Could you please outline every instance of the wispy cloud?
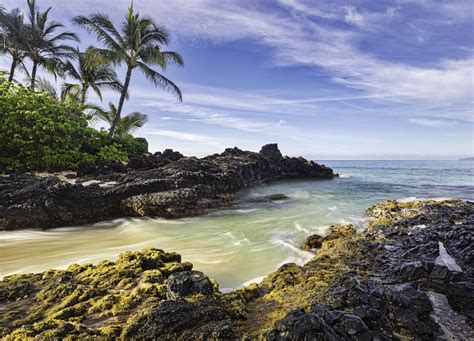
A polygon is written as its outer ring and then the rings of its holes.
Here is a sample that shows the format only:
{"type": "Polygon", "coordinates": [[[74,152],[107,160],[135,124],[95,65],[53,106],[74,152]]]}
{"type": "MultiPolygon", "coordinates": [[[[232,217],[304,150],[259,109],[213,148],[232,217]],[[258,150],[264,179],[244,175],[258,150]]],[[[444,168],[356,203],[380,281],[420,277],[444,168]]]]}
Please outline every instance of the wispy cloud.
{"type": "Polygon", "coordinates": [[[446,127],[451,126],[455,124],[456,123],[452,121],[433,119],[413,118],[408,120],[410,121],[408,122],[415,124],[429,127],[438,128],[446,127]]]}
{"type": "MultiPolygon", "coordinates": [[[[346,86],[364,90],[371,94],[432,101],[465,99],[471,96],[473,89],[471,80],[474,58],[458,59],[446,59],[424,66],[390,62],[379,59],[358,49],[356,45],[357,38],[356,33],[331,26],[325,26],[313,20],[285,17],[278,12],[264,11],[257,6],[239,2],[195,1],[190,7],[188,1],[175,1],[165,11],[173,11],[167,24],[172,25],[174,30],[186,36],[197,36],[217,40],[232,40],[249,37],[273,49],[275,62],[280,65],[303,65],[321,67],[331,72],[335,81],[346,86]],[[177,9],[186,6],[186,12],[177,9]],[[191,17],[199,17],[201,20],[191,20],[191,17]]],[[[394,16],[395,12],[390,6],[384,13],[359,13],[352,5],[341,19],[348,20],[364,26],[369,22],[373,23],[377,16],[394,16]]],[[[311,9],[295,1],[285,2],[293,4],[294,8],[308,14],[314,14],[311,9]]]]}
{"type": "MultiPolygon", "coordinates": [[[[400,0],[391,3],[385,10],[371,11],[367,9],[360,10],[350,1],[340,3],[314,2],[294,0],[279,0],[282,8],[290,9],[302,17],[290,16],[286,13],[258,2],[199,0],[175,0],[155,11],[156,1],[145,0],[135,4],[147,13],[152,13],[179,38],[188,41],[205,41],[214,42],[231,41],[244,38],[250,38],[263,45],[270,47],[274,63],[284,66],[299,65],[326,69],[332,76],[334,81],[344,86],[362,90],[372,96],[384,96],[388,99],[401,98],[434,102],[457,100],[465,100],[471,97],[474,90],[472,82],[474,58],[470,57],[452,59],[444,58],[423,66],[413,64],[408,61],[398,62],[388,61],[361,50],[357,44],[362,37],[360,32],[314,20],[315,16],[365,27],[383,28],[386,19],[396,16],[406,1],[400,0]]],[[[438,1],[424,0],[418,3],[438,15],[444,10],[446,19],[467,20],[472,19],[471,3],[467,1],[459,1],[440,4],[438,1]]],[[[83,7],[92,10],[103,9],[95,1],[83,1],[83,7]]],[[[117,6],[127,6],[129,0],[119,0],[117,6]]],[[[46,4],[54,2],[46,0],[46,4]]]]}
{"type": "Polygon", "coordinates": [[[224,149],[226,146],[222,140],[206,135],[170,130],[164,130],[159,129],[155,130],[148,130],[144,131],[145,134],[165,137],[175,139],[182,141],[190,142],[210,146],[219,149],[224,149]]]}

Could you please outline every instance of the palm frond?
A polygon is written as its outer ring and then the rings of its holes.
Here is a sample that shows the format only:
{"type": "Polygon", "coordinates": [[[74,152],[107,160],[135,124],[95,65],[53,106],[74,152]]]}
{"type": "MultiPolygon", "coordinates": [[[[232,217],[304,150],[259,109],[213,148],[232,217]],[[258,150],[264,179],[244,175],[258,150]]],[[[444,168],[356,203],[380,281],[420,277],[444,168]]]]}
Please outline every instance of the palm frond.
{"type": "Polygon", "coordinates": [[[178,101],[182,101],[182,95],[181,91],[176,84],[167,78],[156,71],[152,69],[143,62],[137,62],[137,66],[143,73],[147,79],[153,82],[156,86],[161,88],[166,91],[168,91],[177,97],[178,101]]]}
{"type": "Polygon", "coordinates": [[[114,26],[108,16],[96,13],[89,17],[83,16],[78,16],[73,19],[73,22],[79,26],[86,29],[89,32],[95,34],[99,41],[101,43],[108,48],[116,50],[120,50],[121,48],[120,44],[108,33],[106,29],[101,26],[105,22],[110,22],[110,25],[114,26]]]}

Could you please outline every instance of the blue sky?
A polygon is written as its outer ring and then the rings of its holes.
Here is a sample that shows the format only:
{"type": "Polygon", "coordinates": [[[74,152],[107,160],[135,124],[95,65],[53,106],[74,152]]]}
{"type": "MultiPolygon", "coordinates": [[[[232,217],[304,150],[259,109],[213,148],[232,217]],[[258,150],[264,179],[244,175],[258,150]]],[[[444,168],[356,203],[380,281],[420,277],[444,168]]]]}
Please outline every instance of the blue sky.
{"type": "MultiPolygon", "coordinates": [[[[170,31],[173,38],[169,48],[183,54],[185,68],[169,68],[165,74],[175,81],[183,91],[184,102],[179,103],[170,95],[153,87],[137,70],[132,77],[131,97],[124,109],[125,113],[138,110],[149,115],[149,123],[135,134],[148,138],[152,151],[172,148],[189,155],[203,155],[220,151],[231,146],[255,150],[265,143],[277,142],[284,153],[320,159],[419,159],[455,158],[473,155],[473,127],[474,7],[471,1],[400,0],[386,1],[361,0],[347,1],[287,0],[262,1],[188,0],[135,0],[136,9],[150,16],[170,31]]],[[[74,15],[98,11],[109,14],[118,24],[126,11],[129,1],[83,1],[37,0],[41,8],[53,6],[51,15],[76,31],[81,29],[71,26],[70,21],[74,15]]],[[[95,39],[81,30],[82,47],[94,44],[95,39]]],[[[7,8],[24,7],[24,1],[3,0],[7,8]]],[[[104,105],[110,100],[116,102],[118,95],[110,93],[104,99],[104,105]]],[[[9,61],[6,57],[0,57],[0,68],[6,69],[9,61]]],[[[117,72],[123,78],[123,69],[117,72]]]]}

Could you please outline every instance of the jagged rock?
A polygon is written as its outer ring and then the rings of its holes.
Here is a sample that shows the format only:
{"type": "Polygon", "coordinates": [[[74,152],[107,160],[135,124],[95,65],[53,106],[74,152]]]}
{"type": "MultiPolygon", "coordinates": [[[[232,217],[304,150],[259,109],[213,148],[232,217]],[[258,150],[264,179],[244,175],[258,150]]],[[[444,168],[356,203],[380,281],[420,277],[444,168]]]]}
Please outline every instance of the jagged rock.
{"type": "Polygon", "coordinates": [[[197,271],[185,271],[177,273],[171,275],[166,282],[167,292],[167,296],[169,300],[177,299],[183,297],[197,294],[201,294],[205,296],[210,296],[213,294],[214,290],[213,286],[209,278],[201,272],[197,271]]]}
{"type": "Polygon", "coordinates": [[[312,251],[310,250],[319,249],[322,245],[323,240],[324,242],[324,237],[321,236],[317,234],[313,234],[306,239],[303,245],[303,249],[307,251],[312,251]]]}
{"type": "Polygon", "coordinates": [[[328,228],[326,232],[326,236],[323,238],[326,240],[330,240],[339,238],[343,237],[347,237],[355,234],[357,232],[356,231],[355,227],[351,224],[347,224],[343,225],[332,225],[328,228]]]}
{"type": "MultiPolygon", "coordinates": [[[[65,270],[50,270],[40,274],[12,275],[0,282],[0,335],[6,339],[97,338],[205,340],[212,339],[325,340],[435,340],[451,335],[460,339],[470,339],[474,318],[474,245],[474,202],[452,201],[441,202],[429,201],[409,203],[388,202],[377,204],[371,228],[360,233],[339,233],[336,238],[325,240],[314,258],[303,266],[287,263],[256,284],[224,294],[219,292],[216,285],[201,272],[193,271],[191,263],[182,263],[180,255],[156,249],[122,253],[116,262],[105,261],[95,265],[72,265],[65,270]]],[[[60,191],[63,185],[58,179],[45,179],[41,191],[50,186],[60,191]]],[[[29,186],[28,178],[21,178],[25,187],[29,186]]],[[[195,161],[186,162],[186,167],[194,167],[195,161]]]]}
{"type": "Polygon", "coordinates": [[[323,242],[331,240],[350,236],[356,233],[355,227],[351,224],[346,224],[344,225],[333,225],[329,226],[324,237],[317,234],[314,234],[307,237],[302,247],[304,250],[309,251],[321,248],[323,242]]]}
{"type": "Polygon", "coordinates": [[[163,302],[156,307],[145,311],[131,317],[129,322],[122,332],[122,337],[129,338],[139,339],[143,338],[148,339],[177,339],[190,340],[186,337],[192,337],[194,339],[205,339],[207,335],[233,335],[233,327],[229,320],[226,320],[226,314],[219,306],[202,301],[196,304],[193,304],[183,300],[169,300],[163,302]]]}
{"type": "Polygon", "coordinates": [[[246,199],[245,202],[250,203],[248,202],[263,203],[267,202],[270,203],[276,201],[281,201],[290,199],[289,197],[284,194],[280,193],[276,194],[274,194],[263,196],[259,196],[246,199]]]}
{"type": "Polygon", "coordinates": [[[132,158],[128,165],[129,169],[134,170],[145,170],[162,167],[174,161],[176,161],[185,157],[180,153],[171,149],[166,149],[162,152],[158,152],[151,154],[138,158],[132,158]]]}
{"type": "Polygon", "coordinates": [[[329,340],[371,339],[374,333],[367,333],[368,328],[361,318],[344,311],[331,310],[326,306],[321,304],[317,304],[312,307],[311,312],[306,312],[302,309],[298,309],[287,314],[284,319],[277,322],[274,329],[267,334],[267,340],[310,340],[314,339],[329,340]]]}
{"type": "Polygon", "coordinates": [[[301,158],[280,158],[277,145],[263,146],[263,155],[238,149],[227,149],[224,153],[213,155],[200,159],[193,157],[183,157],[180,153],[169,150],[130,162],[128,172],[124,174],[113,172],[123,171],[121,163],[103,163],[99,159],[95,165],[83,164],[80,168],[85,172],[111,172],[97,176],[103,181],[115,181],[110,187],[95,185],[90,186],[74,185],[62,182],[56,177],[42,178],[27,174],[16,174],[6,177],[0,177],[0,231],[27,228],[45,228],[89,223],[126,216],[155,215],[170,218],[189,216],[205,213],[208,209],[226,205],[233,200],[234,193],[242,188],[274,180],[298,178],[330,179],[334,177],[332,169],[301,158]]]}
{"type": "Polygon", "coordinates": [[[94,163],[87,161],[82,161],[78,164],[77,177],[83,177],[88,176],[89,179],[93,178],[93,176],[97,176],[102,175],[118,173],[127,173],[127,166],[120,161],[113,160],[111,161],[107,161],[100,159],[96,159],[94,163]]]}
{"type": "Polygon", "coordinates": [[[263,146],[259,153],[262,156],[268,158],[277,160],[281,160],[283,157],[279,149],[278,148],[277,144],[268,144],[264,146],[263,146]]]}

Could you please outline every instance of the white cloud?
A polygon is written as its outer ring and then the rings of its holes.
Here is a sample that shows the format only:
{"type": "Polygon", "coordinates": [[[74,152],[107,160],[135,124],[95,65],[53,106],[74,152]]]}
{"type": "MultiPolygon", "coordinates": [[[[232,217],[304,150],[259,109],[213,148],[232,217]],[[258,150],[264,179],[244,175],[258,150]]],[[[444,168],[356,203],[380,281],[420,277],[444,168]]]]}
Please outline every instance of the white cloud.
{"type": "Polygon", "coordinates": [[[436,128],[439,128],[451,126],[455,123],[451,121],[450,121],[434,119],[426,119],[420,118],[418,119],[412,118],[408,120],[411,123],[424,126],[436,128]]]}
{"type": "Polygon", "coordinates": [[[224,149],[226,146],[222,140],[206,135],[170,130],[163,130],[148,130],[143,133],[147,135],[152,135],[166,137],[182,141],[195,143],[210,146],[219,149],[224,149]]]}
{"type": "MultiPolygon", "coordinates": [[[[472,74],[473,58],[440,60],[438,63],[422,66],[384,61],[360,50],[354,44],[356,37],[355,32],[324,26],[316,21],[285,16],[278,12],[264,11],[257,6],[241,2],[194,1],[191,6],[188,1],[178,0],[158,13],[162,22],[180,36],[219,41],[230,41],[243,38],[251,38],[264,45],[270,47],[276,64],[284,66],[295,65],[303,65],[324,68],[332,74],[336,82],[349,87],[363,90],[370,94],[436,102],[447,100],[464,100],[472,96],[472,74]]],[[[369,22],[373,22],[376,16],[395,16],[392,6],[382,13],[359,13],[350,6],[349,19],[365,26],[369,22]]],[[[311,15],[311,9],[296,1],[283,1],[303,11],[308,10],[311,15]]]]}
{"type": "MultiPolygon", "coordinates": [[[[270,9],[259,2],[200,0],[173,0],[156,10],[156,1],[144,0],[134,4],[137,8],[152,15],[180,39],[200,42],[205,41],[218,42],[249,38],[270,48],[275,63],[282,66],[303,65],[326,69],[338,84],[366,91],[368,95],[395,97],[403,99],[427,101],[431,102],[467,100],[472,97],[473,58],[455,59],[447,59],[423,66],[406,63],[385,61],[357,48],[355,43],[362,33],[326,25],[318,20],[313,20],[309,17],[316,16],[333,20],[346,21],[365,27],[369,26],[383,28],[383,19],[403,14],[390,5],[385,11],[373,12],[362,12],[347,1],[341,3],[309,2],[294,0],[280,0],[280,5],[301,15],[293,16],[284,12],[270,9]]],[[[459,1],[440,4],[436,1],[422,0],[418,4],[439,14],[446,10],[446,15],[457,20],[467,20],[473,17],[469,1],[459,1]]],[[[82,10],[103,11],[103,5],[91,0],[81,1],[82,10]]],[[[67,7],[65,3],[60,4],[51,0],[44,0],[43,6],[50,4],[55,6],[55,13],[59,13],[67,7]]],[[[114,6],[125,8],[129,4],[129,0],[118,0],[114,6]]],[[[16,1],[7,0],[7,7],[16,1]]],[[[399,0],[399,6],[407,1],[399,0]]]]}

